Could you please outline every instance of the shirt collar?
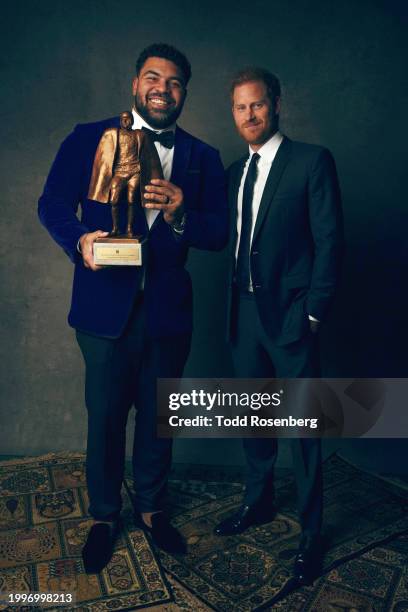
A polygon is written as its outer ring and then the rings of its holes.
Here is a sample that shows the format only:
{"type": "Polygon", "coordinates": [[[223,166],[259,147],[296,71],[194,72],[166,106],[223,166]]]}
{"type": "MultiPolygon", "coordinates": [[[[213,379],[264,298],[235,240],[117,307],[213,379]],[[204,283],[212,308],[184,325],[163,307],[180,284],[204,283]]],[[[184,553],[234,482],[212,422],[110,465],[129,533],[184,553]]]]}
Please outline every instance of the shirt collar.
{"type": "MultiPolygon", "coordinates": [[[[282,135],[278,130],[274,135],[261,146],[257,152],[261,159],[260,161],[267,163],[272,163],[276,155],[278,149],[283,139],[282,135]]],[[[249,147],[249,161],[255,152],[249,147]]]]}
{"type": "Polygon", "coordinates": [[[157,133],[161,133],[167,131],[174,131],[176,127],[175,123],[169,126],[164,129],[158,129],[151,126],[138,114],[134,108],[132,108],[133,124],[131,129],[141,129],[145,127],[156,132],[157,133]]]}

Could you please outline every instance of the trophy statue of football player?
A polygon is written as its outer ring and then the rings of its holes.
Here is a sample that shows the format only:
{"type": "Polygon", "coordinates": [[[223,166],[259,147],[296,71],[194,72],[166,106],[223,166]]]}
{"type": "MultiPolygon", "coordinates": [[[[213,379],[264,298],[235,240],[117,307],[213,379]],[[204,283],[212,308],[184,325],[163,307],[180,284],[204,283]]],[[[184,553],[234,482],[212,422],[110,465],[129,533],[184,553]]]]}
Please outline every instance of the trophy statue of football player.
{"type": "Polygon", "coordinates": [[[144,202],[144,188],[153,179],[162,179],[163,175],[159,157],[154,144],[148,134],[142,130],[132,130],[133,118],[131,111],[126,111],[120,114],[120,128],[109,128],[104,131],[96,151],[88,194],[88,198],[103,203],[110,203],[112,211],[112,230],[109,236],[119,236],[119,203],[126,192],[127,207],[126,237],[133,237],[133,230],[134,206],[139,202],[139,193],[142,207],[144,202]]]}

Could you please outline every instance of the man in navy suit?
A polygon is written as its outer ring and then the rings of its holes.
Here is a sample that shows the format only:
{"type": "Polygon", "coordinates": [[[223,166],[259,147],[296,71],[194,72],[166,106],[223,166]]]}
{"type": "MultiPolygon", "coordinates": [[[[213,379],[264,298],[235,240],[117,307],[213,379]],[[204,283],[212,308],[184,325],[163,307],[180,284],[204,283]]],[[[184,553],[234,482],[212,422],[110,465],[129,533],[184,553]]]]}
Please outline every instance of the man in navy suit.
{"type": "MultiPolygon", "coordinates": [[[[119,127],[119,117],[77,126],[62,144],[52,167],[39,203],[39,216],[46,228],[75,264],[74,280],[69,322],[74,329],[86,364],[86,384],[85,395],[88,414],[87,479],[90,501],[89,511],[95,520],[83,550],[84,565],[87,572],[100,571],[110,559],[118,527],[125,454],[125,428],[129,409],[134,403],[136,412],[133,460],[137,525],[150,533],[157,544],[169,552],[184,552],[185,545],[180,535],[163,513],[163,501],[171,460],[171,440],[156,437],[156,381],[158,377],[180,377],[189,353],[192,329],[192,293],[190,276],[184,267],[189,247],[212,250],[222,249],[226,245],[228,218],[223,166],[217,151],[179,128],[176,121],[182,110],[191,73],[190,64],[184,55],[169,45],[153,44],[142,52],[137,61],[133,89],[133,129],[148,130],[160,157],[164,179],[156,179],[146,186],[145,209],[139,208],[133,223],[134,234],[148,234],[146,263],[141,267],[101,268],[93,263],[93,244],[96,238],[107,235],[112,226],[110,205],[87,198],[95,153],[102,134],[107,128],[119,127]],[[76,215],[79,204],[81,208],[80,220],[76,215]]],[[[126,226],[127,206],[125,201],[119,210],[122,229],[126,226]]]]}
{"type": "MultiPolygon", "coordinates": [[[[229,168],[229,196],[231,212],[229,333],[236,376],[247,378],[306,378],[320,376],[317,341],[317,332],[329,309],[338,281],[343,242],[340,194],[334,161],[329,151],[323,147],[292,141],[279,132],[280,82],[274,74],[259,68],[249,68],[238,73],[231,86],[232,110],[237,130],[248,146],[248,154],[229,168]]],[[[294,570],[295,576],[300,583],[309,582],[318,571],[320,561],[319,538],[322,516],[321,448],[319,439],[293,439],[292,444],[302,536],[294,570]]],[[[273,438],[243,440],[249,470],[244,499],[239,510],[216,527],[216,535],[231,535],[240,533],[252,525],[271,521],[275,517],[273,475],[277,454],[277,441],[273,438]]]]}

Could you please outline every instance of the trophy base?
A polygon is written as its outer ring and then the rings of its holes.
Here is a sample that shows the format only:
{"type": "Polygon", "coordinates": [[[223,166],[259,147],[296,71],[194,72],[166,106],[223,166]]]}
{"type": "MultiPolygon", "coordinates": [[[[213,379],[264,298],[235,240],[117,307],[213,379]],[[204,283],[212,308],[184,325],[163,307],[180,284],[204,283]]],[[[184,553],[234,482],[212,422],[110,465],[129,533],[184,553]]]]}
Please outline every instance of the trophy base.
{"type": "Polygon", "coordinates": [[[93,244],[94,262],[96,265],[111,266],[141,266],[143,263],[143,253],[146,242],[146,238],[142,236],[127,237],[119,235],[119,236],[100,238],[96,239],[93,244]]]}

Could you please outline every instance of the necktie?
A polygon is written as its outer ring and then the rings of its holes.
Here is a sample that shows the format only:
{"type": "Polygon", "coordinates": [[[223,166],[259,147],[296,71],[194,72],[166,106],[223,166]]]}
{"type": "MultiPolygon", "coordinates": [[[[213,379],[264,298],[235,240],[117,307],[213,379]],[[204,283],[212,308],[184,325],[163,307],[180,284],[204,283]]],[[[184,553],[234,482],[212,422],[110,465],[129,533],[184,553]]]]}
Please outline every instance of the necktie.
{"type": "Polygon", "coordinates": [[[254,186],[257,176],[257,163],[260,156],[256,152],[252,156],[248,169],[244,185],[242,205],[240,241],[239,245],[236,270],[236,282],[239,288],[244,291],[248,290],[250,282],[250,246],[252,222],[252,203],[254,186]]]}
{"type": "Polygon", "coordinates": [[[175,136],[173,131],[166,131],[159,133],[142,126],[142,130],[150,136],[153,141],[157,141],[165,147],[170,149],[174,147],[174,140],[175,136]]]}

